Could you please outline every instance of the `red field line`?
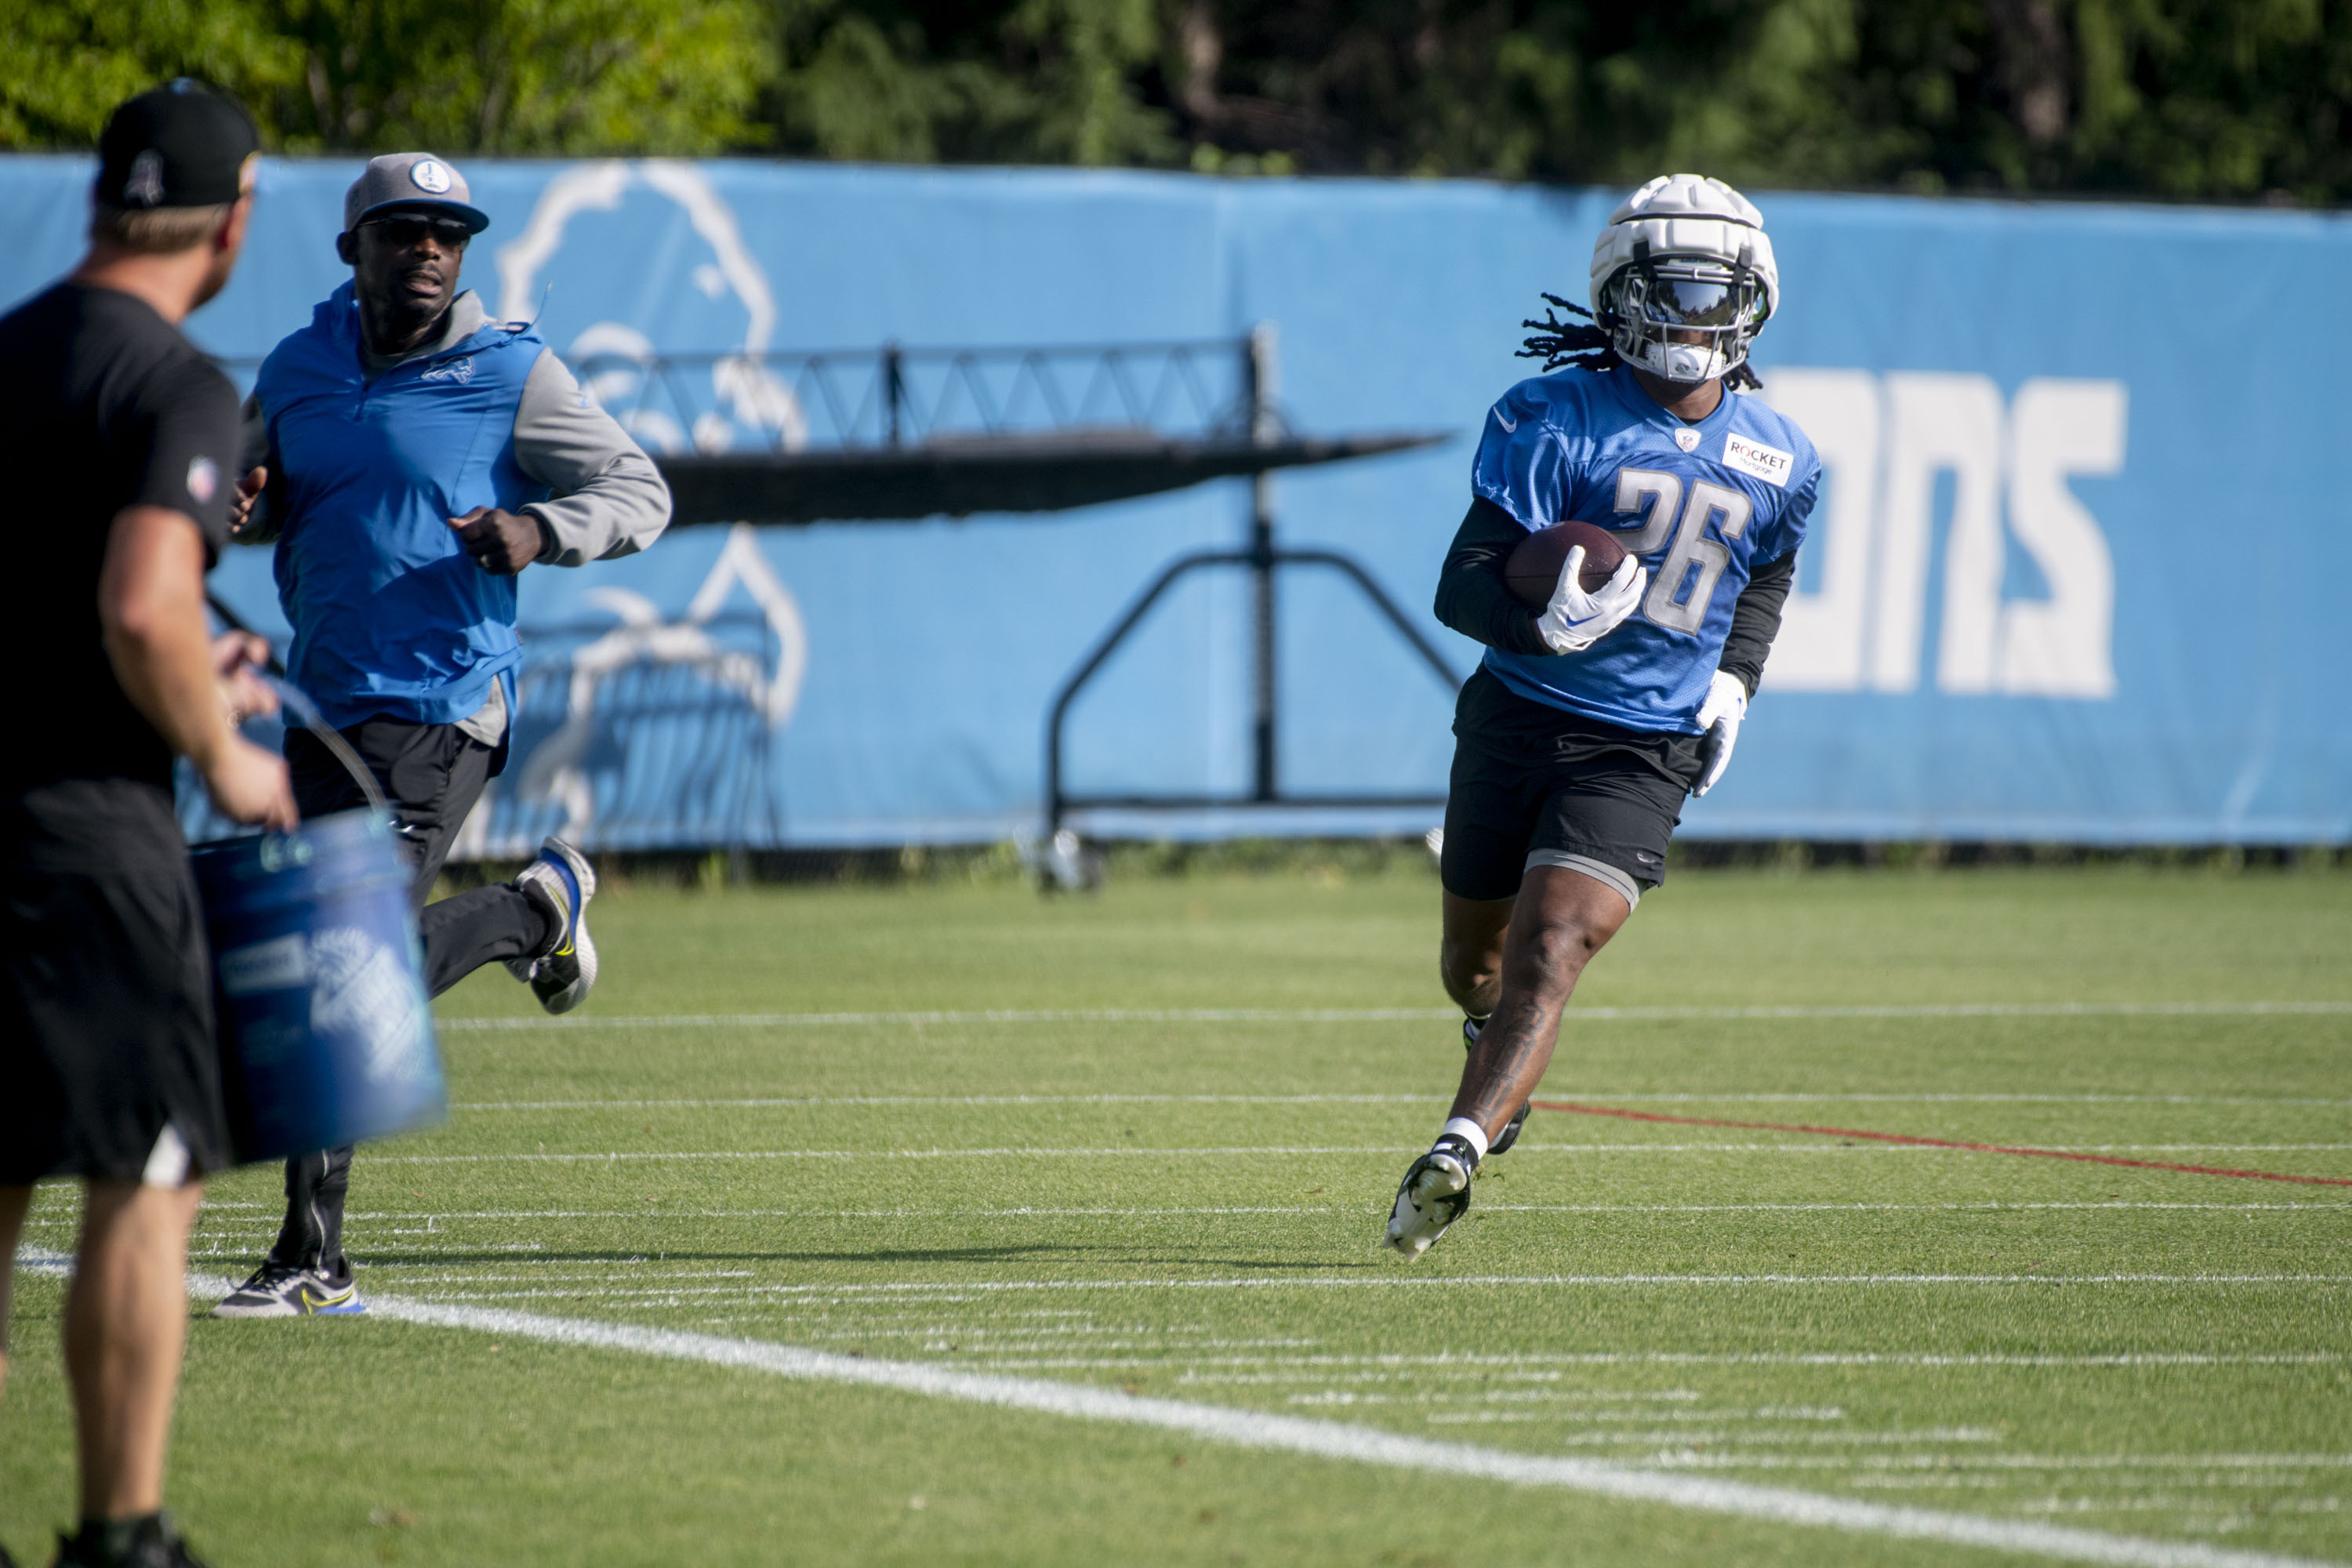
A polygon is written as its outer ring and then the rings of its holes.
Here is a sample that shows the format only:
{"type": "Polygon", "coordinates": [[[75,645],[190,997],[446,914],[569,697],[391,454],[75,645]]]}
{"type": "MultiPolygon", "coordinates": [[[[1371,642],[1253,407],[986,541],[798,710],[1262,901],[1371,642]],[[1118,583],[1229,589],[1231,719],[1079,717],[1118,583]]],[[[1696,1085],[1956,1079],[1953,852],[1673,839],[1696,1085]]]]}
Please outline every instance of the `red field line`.
{"type": "Polygon", "coordinates": [[[2138,1160],[2073,1151],[2003,1145],[1835,1127],[1681,1116],[1577,1103],[1532,1100],[1532,1107],[1549,1111],[1682,1125],[1783,1131],[1983,1152],[2057,1159],[2134,1168],[2305,1184],[2352,1186],[2352,1178],[2338,1178],[2138,1160]]]}

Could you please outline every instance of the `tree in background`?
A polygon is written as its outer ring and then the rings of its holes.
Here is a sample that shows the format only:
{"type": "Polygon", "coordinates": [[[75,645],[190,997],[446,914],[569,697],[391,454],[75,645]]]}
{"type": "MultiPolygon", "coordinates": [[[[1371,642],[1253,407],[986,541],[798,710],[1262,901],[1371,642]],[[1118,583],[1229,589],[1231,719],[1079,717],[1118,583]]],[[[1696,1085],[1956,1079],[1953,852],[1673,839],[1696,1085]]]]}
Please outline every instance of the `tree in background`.
{"type": "Polygon", "coordinates": [[[774,152],[837,159],[1173,165],[1231,173],[1448,174],[1623,185],[1669,167],[1703,169],[1746,184],[1944,191],[2138,193],[2176,198],[2352,200],[2352,0],[0,0],[0,145],[87,147],[112,101],[183,70],[224,84],[255,106],[272,146],[294,152],[431,145],[451,153],[774,152]]]}
{"type": "Polygon", "coordinates": [[[771,71],[770,19],[753,0],[0,0],[0,146],[89,148],[113,103],[171,75],[194,75],[232,91],[254,111],[269,146],[281,152],[366,151],[425,146],[454,153],[716,153],[764,140],[751,112],[771,71]]]}
{"type": "Polygon", "coordinates": [[[769,103],[783,147],[824,157],[906,162],[978,161],[1099,164],[1170,163],[1184,154],[1167,112],[1145,101],[1140,83],[1156,62],[1161,26],[1155,0],[778,0],[780,66],[769,103]]]}
{"type": "Polygon", "coordinates": [[[1269,8],[1232,0],[1171,0],[1162,78],[1181,132],[1215,164],[1228,150],[1275,155],[1311,170],[1473,174],[1623,184],[1668,168],[1702,168],[1759,187],[1818,185],[1922,190],[2124,191],[2182,197],[2352,198],[2345,106],[2352,101],[2352,6],[2342,0],[1651,0],[1638,6],[1533,0],[1326,0],[1269,8]]]}

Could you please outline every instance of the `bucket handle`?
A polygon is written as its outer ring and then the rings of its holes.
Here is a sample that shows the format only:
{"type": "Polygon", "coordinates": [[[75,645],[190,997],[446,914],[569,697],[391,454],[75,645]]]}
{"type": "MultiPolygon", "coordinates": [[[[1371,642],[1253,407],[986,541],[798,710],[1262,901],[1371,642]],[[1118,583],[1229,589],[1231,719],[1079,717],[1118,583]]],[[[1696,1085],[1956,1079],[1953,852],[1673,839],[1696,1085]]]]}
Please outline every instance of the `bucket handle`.
{"type": "MultiPolygon", "coordinates": [[[[272,650],[261,674],[304,726],[350,773],[374,813],[390,820],[393,816],[390,805],[365,763],[335,729],[326,723],[313,701],[287,678],[285,668],[272,650]]],[[[205,596],[208,608],[223,624],[234,631],[250,633],[252,628],[219,598],[208,590],[205,596]]]]}
{"type": "Polygon", "coordinates": [[[370,770],[336,729],[326,723],[314,703],[291,681],[272,675],[266,678],[308,731],[338,760],[359,786],[374,813],[389,819],[392,816],[390,805],[370,770]]]}

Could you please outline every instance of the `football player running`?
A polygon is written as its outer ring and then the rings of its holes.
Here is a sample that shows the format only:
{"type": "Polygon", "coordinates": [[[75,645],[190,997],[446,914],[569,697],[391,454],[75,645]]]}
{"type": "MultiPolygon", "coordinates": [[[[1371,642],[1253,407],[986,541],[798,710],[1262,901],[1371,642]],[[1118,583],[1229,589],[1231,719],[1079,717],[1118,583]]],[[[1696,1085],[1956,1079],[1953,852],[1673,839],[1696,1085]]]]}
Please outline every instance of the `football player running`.
{"type": "Polygon", "coordinates": [[[1512,1145],[1555,1047],[1565,1007],[1584,967],[1664,878],[1667,846],[1685,795],[1704,795],[1721,778],[1778,626],[1822,468],[1812,446],[1795,424],[1736,389],[1759,386],[1746,363],[1750,342],[1780,304],[1778,271],[1759,209],[1720,181],[1680,174],[1652,180],[1617,208],[1594,247],[1589,310],[1546,296],[1591,326],[1548,316],[1525,351],[1547,364],[1493,405],[1473,467],[1473,499],[1443,567],[1434,613],[1488,650],[1460,694],[1442,855],[1444,984],[1465,1013],[1466,1068],[1440,1137],[1404,1173],[1386,1231],[1386,1245],[1414,1259],[1467,1209],[1476,1166],[1512,1145]],[[1628,553],[1610,581],[1589,595],[1580,584],[1584,551],[1570,551],[1548,606],[1523,605],[1505,583],[1507,559],[1527,534],[1574,518],[1619,531],[1628,553]]]}

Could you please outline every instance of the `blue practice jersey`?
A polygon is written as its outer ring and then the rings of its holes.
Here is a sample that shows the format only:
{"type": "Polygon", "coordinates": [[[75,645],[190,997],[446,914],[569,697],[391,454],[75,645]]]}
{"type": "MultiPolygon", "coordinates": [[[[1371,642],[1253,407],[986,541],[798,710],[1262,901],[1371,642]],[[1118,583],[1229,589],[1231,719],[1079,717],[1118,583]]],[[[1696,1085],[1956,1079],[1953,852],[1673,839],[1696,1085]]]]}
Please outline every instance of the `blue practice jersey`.
{"type": "Polygon", "coordinates": [[[1665,412],[1623,368],[1598,374],[1570,369],[1521,382],[1490,411],[1474,464],[1473,489],[1532,532],[1572,518],[1617,531],[1650,572],[1650,589],[1635,613],[1586,650],[1568,656],[1537,657],[1489,648],[1484,663],[1522,697],[1609,723],[1641,731],[1700,732],[1696,719],[1721,657],[1736,601],[1756,565],[1783,557],[1799,546],[1819,489],[1822,464],[1801,429],[1759,399],[1727,392],[1714,413],[1692,426],[1665,412]]]}

